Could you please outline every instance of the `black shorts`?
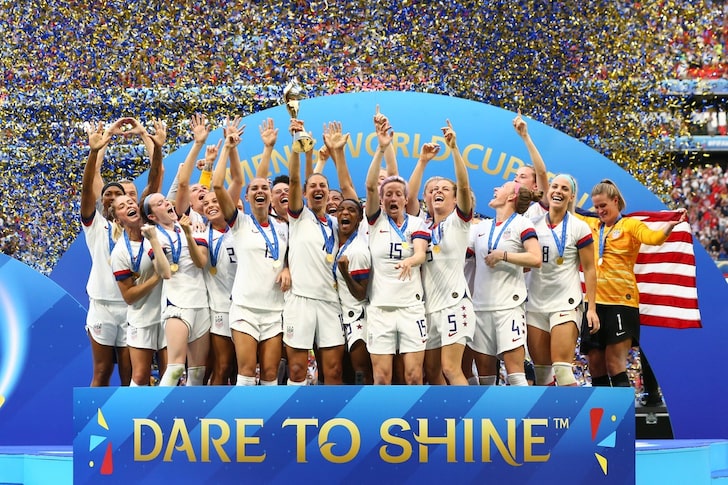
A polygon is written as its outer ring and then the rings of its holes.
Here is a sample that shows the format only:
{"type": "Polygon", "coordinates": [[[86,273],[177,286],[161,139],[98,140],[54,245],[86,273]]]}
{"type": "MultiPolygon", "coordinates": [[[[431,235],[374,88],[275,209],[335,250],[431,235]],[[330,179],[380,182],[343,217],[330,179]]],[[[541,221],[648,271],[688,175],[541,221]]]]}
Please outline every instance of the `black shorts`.
{"type": "Polygon", "coordinates": [[[640,321],[638,308],[619,305],[605,305],[596,303],[596,312],[600,321],[600,329],[596,334],[590,335],[585,311],[582,322],[581,335],[581,354],[587,354],[590,350],[597,349],[605,349],[607,345],[618,343],[627,339],[632,339],[632,346],[639,345],[640,331],[640,321]]]}

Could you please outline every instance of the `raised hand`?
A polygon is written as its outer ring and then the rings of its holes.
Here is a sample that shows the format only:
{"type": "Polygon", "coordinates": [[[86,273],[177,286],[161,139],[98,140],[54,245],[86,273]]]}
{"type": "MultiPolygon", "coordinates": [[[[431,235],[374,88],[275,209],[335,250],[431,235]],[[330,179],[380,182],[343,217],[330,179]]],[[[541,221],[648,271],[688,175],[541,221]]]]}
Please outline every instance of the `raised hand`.
{"type": "Polygon", "coordinates": [[[206,140],[211,130],[211,128],[207,122],[205,115],[199,114],[194,114],[190,120],[191,124],[191,128],[194,140],[197,143],[204,143],[206,140]]]}
{"type": "Polygon", "coordinates": [[[167,129],[166,122],[158,119],[155,119],[153,123],[154,130],[154,134],[150,134],[150,137],[156,146],[159,147],[163,146],[166,140],[167,133],[167,129]]]}
{"type": "Polygon", "coordinates": [[[426,163],[432,160],[439,152],[441,148],[439,144],[435,143],[424,143],[421,149],[419,160],[426,163]]]}
{"type": "MultiPolygon", "coordinates": [[[[100,150],[108,144],[111,139],[114,130],[104,130],[104,123],[100,122],[96,123],[92,122],[87,126],[86,132],[88,136],[90,149],[96,151],[100,150]]],[[[116,125],[117,121],[114,125],[116,125]]]]}
{"type": "Polygon", "coordinates": [[[522,118],[520,108],[517,115],[513,121],[513,126],[516,131],[518,135],[524,138],[528,136],[528,132],[527,125],[526,121],[522,118]]]}
{"type": "Polygon", "coordinates": [[[333,122],[325,123],[323,129],[323,134],[324,142],[330,153],[336,150],[343,149],[349,139],[350,133],[342,134],[342,126],[341,122],[335,121],[333,122]]]}
{"type": "Polygon", "coordinates": [[[379,145],[382,150],[388,147],[392,143],[394,133],[392,128],[388,121],[387,122],[377,126],[376,131],[379,145]]]}
{"type": "Polygon", "coordinates": [[[456,134],[454,130],[450,121],[446,119],[447,126],[441,128],[444,137],[446,142],[447,146],[452,149],[456,147],[456,134]]]}
{"type": "Polygon", "coordinates": [[[268,118],[259,126],[261,138],[265,147],[273,147],[277,141],[278,129],[274,127],[274,122],[272,118],[268,118]]]}

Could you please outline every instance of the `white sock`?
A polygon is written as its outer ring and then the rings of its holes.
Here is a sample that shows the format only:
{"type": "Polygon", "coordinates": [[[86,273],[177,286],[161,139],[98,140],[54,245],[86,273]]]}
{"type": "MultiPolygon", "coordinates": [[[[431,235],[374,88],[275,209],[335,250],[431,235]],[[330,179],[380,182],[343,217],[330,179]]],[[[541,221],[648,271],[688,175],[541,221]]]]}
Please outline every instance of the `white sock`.
{"type": "Polygon", "coordinates": [[[188,368],[188,372],[186,386],[202,386],[204,383],[204,379],[206,367],[204,366],[196,366],[188,368]]]}
{"type": "Polygon", "coordinates": [[[487,376],[478,376],[478,379],[479,385],[486,386],[492,386],[496,384],[496,376],[494,375],[489,375],[487,376]]]}
{"type": "Polygon", "coordinates": [[[528,381],[526,380],[525,373],[520,372],[516,373],[508,374],[507,379],[509,385],[514,386],[528,386],[528,381]]]}
{"type": "Polygon", "coordinates": [[[132,380],[130,382],[129,387],[142,387],[134,381],[132,377],[132,380]]]}
{"type": "Polygon", "coordinates": [[[245,376],[238,374],[237,377],[236,386],[255,386],[256,384],[256,378],[253,376],[245,376]]]}
{"type": "Polygon", "coordinates": [[[564,362],[553,362],[553,368],[556,380],[558,386],[573,386],[577,384],[576,378],[575,378],[572,366],[570,363],[564,362]]]}
{"type": "Polygon", "coordinates": [[[553,385],[555,381],[555,377],[554,372],[552,366],[544,365],[534,365],[535,377],[535,385],[542,386],[546,386],[553,385]]]}
{"type": "Polygon", "coordinates": [[[259,382],[261,386],[276,386],[278,385],[278,381],[276,380],[270,381],[260,380],[259,382]]]}
{"type": "Polygon", "coordinates": [[[159,386],[177,386],[180,378],[184,372],[185,368],[184,364],[168,364],[166,370],[161,379],[159,386]]]}
{"type": "Polygon", "coordinates": [[[474,375],[468,378],[468,384],[471,385],[479,385],[479,380],[478,376],[474,375]]]}
{"type": "Polygon", "coordinates": [[[307,385],[307,381],[305,380],[298,382],[293,381],[290,379],[287,380],[287,385],[290,386],[305,386],[307,385]]]}

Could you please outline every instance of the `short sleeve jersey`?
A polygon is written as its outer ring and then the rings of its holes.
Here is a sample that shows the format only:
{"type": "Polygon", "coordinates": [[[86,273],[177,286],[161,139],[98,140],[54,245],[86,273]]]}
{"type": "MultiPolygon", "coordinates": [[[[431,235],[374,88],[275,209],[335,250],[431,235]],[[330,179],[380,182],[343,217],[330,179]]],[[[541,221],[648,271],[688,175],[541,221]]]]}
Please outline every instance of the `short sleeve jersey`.
{"type": "Polygon", "coordinates": [[[515,214],[512,220],[498,223],[493,219],[485,220],[471,227],[470,242],[470,247],[476,262],[476,269],[473,296],[473,306],[476,311],[482,311],[503,310],[515,307],[524,303],[527,295],[523,267],[503,261],[498,262],[492,269],[485,262],[485,258],[491,249],[497,249],[513,253],[524,251],[524,244],[528,239],[537,237],[535,229],[531,221],[523,216],[515,214]]]}
{"type": "Polygon", "coordinates": [[[583,296],[579,271],[580,262],[579,257],[579,250],[593,244],[592,232],[586,224],[571,214],[567,213],[564,219],[552,228],[546,215],[540,216],[534,222],[542,253],[542,267],[531,269],[528,291],[527,311],[543,312],[547,313],[572,309],[583,300],[583,296]],[[559,246],[563,246],[563,255],[559,255],[559,246]]]}
{"type": "Polygon", "coordinates": [[[414,240],[419,238],[429,242],[430,238],[430,233],[423,219],[406,215],[404,224],[395,230],[394,223],[389,216],[383,213],[380,208],[369,220],[370,229],[369,238],[369,245],[372,261],[372,277],[370,281],[370,304],[381,307],[397,307],[402,308],[424,303],[424,293],[420,273],[420,267],[413,268],[412,277],[406,280],[399,280],[400,270],[395,267],[398,263],[414,254],[414,240]]]}

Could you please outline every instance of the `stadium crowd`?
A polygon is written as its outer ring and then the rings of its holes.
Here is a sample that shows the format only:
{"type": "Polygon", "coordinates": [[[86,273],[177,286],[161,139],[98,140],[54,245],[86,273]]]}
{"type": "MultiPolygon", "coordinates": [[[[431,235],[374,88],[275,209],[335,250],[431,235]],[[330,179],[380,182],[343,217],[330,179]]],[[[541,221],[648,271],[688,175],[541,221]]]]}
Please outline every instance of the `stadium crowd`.
{"type": "MultiPolygon", "coordinates": [[[[677,59],[688,51],[705,60],[702,28],[714,31],[710,46],[722,45],[722,2],[663,2],[655,5],[629,2],[508,2],[408,1],[404,2],[322,1],[270,2],[196,1],[159,5],[111,0],[82,3],[52,1],[5,3],[0,14],[0,32],[6,40],[0,48],[0,115],[4,121],[0,135],[0,165],[6,175],[1,182],[4,199],[0,240],[4,251],[47,274],[80,230],[78,219],[81,167],[87,152],[83,123],[135,115],[148,125],[157,117],[168,122],[168,151],[188,142],[188,121],[194,112],[205,112],[214,120],[232,112],[245,115],[279,104],[283,85],[295,75],[312,96],[364,90],[416,90],[473,99],[513,110],[521,108],[536,119],[581,139],[608,156],[664,197],[668,195],[654,169],[661,159],[650,156],[660,129],[627,114],[660,110],[661,99],[650,95],[651,88],[670,75],[677,59]],[[683,26],[684,36],[672,38],[676,25],[683,26]]],[[[104,170],[107,177],[135,177],[144,167],[141,147],[130,144],[110,150],[104,170]]]]}

